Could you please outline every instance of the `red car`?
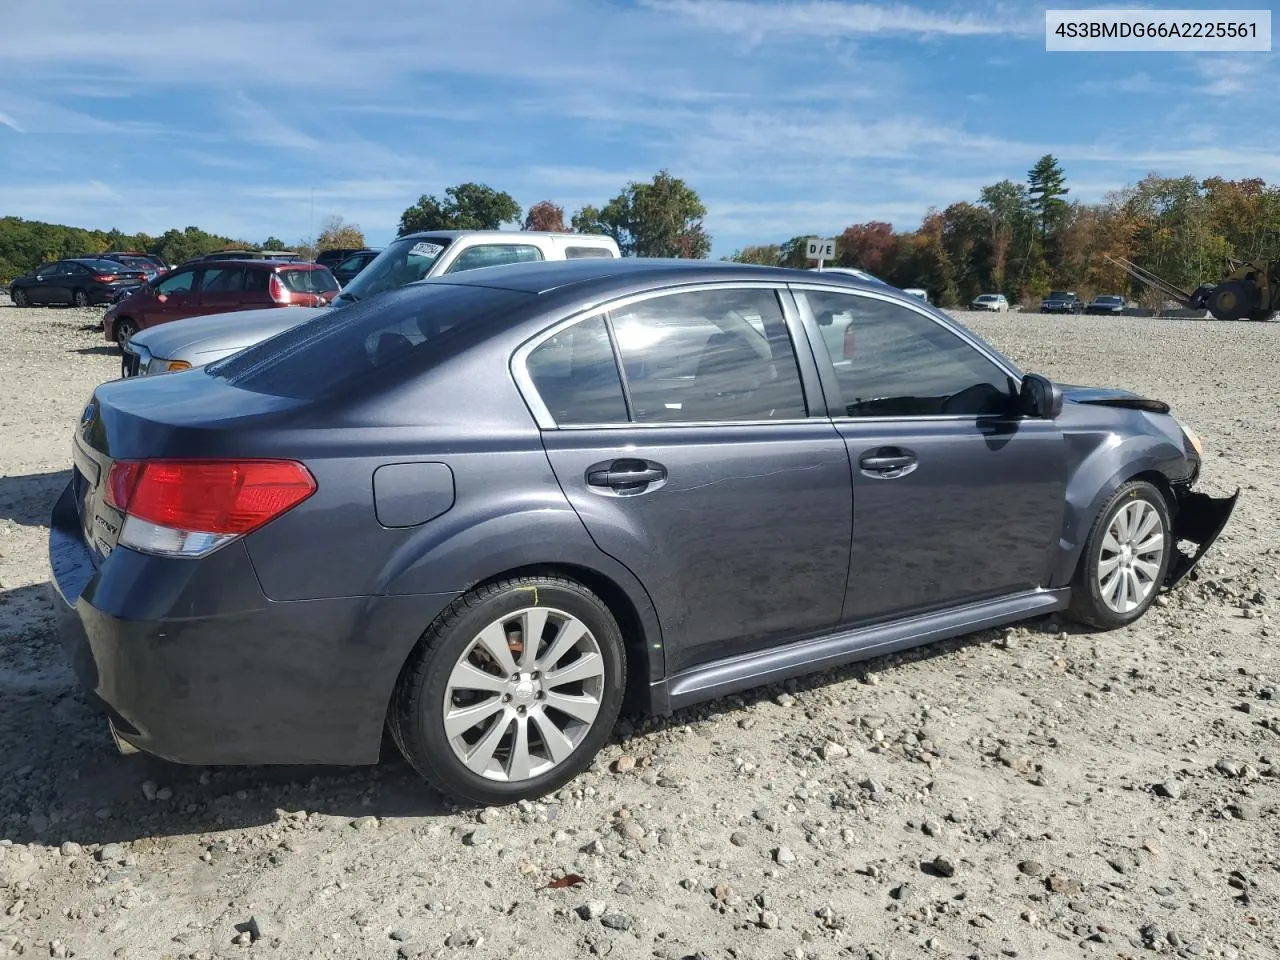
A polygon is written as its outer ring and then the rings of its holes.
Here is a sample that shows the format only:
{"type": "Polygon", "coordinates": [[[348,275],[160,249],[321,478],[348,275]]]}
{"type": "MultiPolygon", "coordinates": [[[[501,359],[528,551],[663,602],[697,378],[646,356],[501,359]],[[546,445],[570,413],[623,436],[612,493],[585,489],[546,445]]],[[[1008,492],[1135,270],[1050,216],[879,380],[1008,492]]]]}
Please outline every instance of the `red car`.
{"type": "Polygon", "coordinates": [[[275,306],[325,306],[341,289],[328,268],[314,263],[224,260],[186,265],[176,269],[110,307],[103,316],[104,337],[122,347],[136,331],[187,317],[275,306]]]}

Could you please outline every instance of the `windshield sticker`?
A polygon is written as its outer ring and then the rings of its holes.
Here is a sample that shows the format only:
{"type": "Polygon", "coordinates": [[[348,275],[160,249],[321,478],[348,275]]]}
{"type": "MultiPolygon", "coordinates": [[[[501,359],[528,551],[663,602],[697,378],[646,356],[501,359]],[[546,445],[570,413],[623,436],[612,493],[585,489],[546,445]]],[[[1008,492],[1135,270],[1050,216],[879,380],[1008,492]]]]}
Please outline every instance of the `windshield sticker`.
{"type": "Polygon", "coordinates": [[[414,256],[435,257],[443,250],[443,246],[438,244],[422,241],[415,244],[409,251],[409,255],[414,256]]]}

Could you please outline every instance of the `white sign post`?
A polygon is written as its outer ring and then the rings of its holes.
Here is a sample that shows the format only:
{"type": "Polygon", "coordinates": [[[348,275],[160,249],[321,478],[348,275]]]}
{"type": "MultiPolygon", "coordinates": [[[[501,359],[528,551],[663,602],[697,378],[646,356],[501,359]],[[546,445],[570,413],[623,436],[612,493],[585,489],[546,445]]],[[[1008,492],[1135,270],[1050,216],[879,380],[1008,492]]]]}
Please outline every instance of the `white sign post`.
{"type": "Polygon", "coordinates": [[[821,272],[824,260],[835,259],[835,239],[810,238],[807,242],[806,256],[808,260],[817,260],[817,270],[821,272]]]}

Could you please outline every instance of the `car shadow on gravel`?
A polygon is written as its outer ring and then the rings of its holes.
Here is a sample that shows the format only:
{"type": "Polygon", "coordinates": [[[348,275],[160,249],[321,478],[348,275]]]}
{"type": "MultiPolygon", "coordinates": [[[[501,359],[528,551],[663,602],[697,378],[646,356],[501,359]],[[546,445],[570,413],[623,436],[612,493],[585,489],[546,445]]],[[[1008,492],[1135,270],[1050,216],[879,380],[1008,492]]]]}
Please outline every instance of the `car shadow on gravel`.
{"type": "MultiPolygon", "coordinates": [[[[78,689],[52,628],[47,584],[0,592],[0,733],[8,747],[0,752],[0,837],[19,843],[59,844],[70,840],[85,845],[195,834],[217,834],[269,824],[298,811],[352,820],[367,816],[397,820],[446,816],[461,809],[429,787],[401,757],[389,737],[384,738],[380,763],[363,767],[287,766],[261,767],[183,766],[144,754],[120,755],[103,718],[78,689]],[[9,614],[22,607],[26,615],[9,614]]],[[[965,647],[989,643],[998,633],[987,630],[686,708],[667,718],[627,715],[619,721],[606,751],[621,745],[630,752],[644,755],[646,739],[675,727],[746,713],[750,706],[787,692],[795,696],[950,655],[965,647]]],[[[1034,630],[1039,620],[1024,624],[1034,630]]]]}
{"type": "MultiPolygon", "coordinates": [[[[113,344],[103,344],[95,346],[87,347],[68,348],[67,352],[83,355],[108,356],[120,354],[117,346],[113,344]]],[[[94,329],[100,332],[100,328],[89,328],[94,329]]]]}
{"type": "Polygon", "coordinates": [[[53,505],[70,479],[70,469],[53,472],[13,476],[0,475],[0,521],[9,520],[24,526],[47,526],[53,505]]]}

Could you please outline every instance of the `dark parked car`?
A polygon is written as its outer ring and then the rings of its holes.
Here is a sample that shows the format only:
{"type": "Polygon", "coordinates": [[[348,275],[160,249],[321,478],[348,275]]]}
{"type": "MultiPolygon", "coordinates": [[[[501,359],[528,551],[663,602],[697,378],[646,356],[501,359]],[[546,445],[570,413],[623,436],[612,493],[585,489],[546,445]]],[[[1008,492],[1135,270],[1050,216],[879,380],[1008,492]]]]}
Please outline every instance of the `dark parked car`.
{"type": "Polygon", "coordinates": [[[1116,295],[1098,295],[1087,306],[1085,312],[1089,314],[1101,315],[1108,314],[1121,314],[1128,308],[1128,304],[1124,297],[1116,295]]]}
{"type": "Polygon", "coordinates": [[[376,763],[385,727],[415,768],[439,787],[476,803],[503,803],[551,792],[583,770],[609,735],[625,696],[656,713],[911,646],[1058,611],[1101,630],[1130,624],[1187,574],[1228,520],[1236,500],[1194,492],[1202,446],[1160,403],[1123,390],[1059,386],[1019,368],[943,313],[897,290],[834,274],[709,262],[631,259],[529,263],[477,269],[394,289],[306,322],[201,369],[98,386],[74,431],[72,478],[52,510],[49,547],[60,633],[81,681],[105,711],[120,747],[194,764],[376,763]],[[1181,539],[1200,544],[1194,557],[1176,548],[1181,539]]]}
{"type": "Polygon", "coordinates": [[[121,289],[135,289],[146,280],[146,272],[138,267],[130,267],[116,261],[96,258],[76,258],[55,261],[43,265],[30,274],[14,278],[9,287],[9,297],[17,307],[57,304],[84,307],[111,302],[121,289]]]}
{"type": "Polygon", "coordinates": [[[167,271],[172,268],[159,256],[133,251],[113,251],[101,255],[105,258],[110,259],[119,259],[123,257],[131,257],[144,260],[150,263],[157,273],[162,273],[167,271]]]}
{"type": "Polygon", "coordinates": [[[349,256],[342,259],[330,268],[335,277],[344,287],[348,284],[367,266],[379,256],[380,250],[366,250],[356,252],[349,256]]]}
{"type": "Polygon", "coordinates": [[[327,266],[332,270],[339,264],[351,257],[358,254],[372,254],[376,256],[380,249],[362,248],[333,248],[321,251],[314,257],[314,262],[327,266]]]}
{"type": "Polygon", "coordinates": [[[115,303],[103,315],[104,338],[122,346],[139,330],[186,317],[246,310],[260,307],[325,306],[339,291],[339,285],[327,268],[312,263],[224,260],[183,265],[115,303]]]}
{"type": "Polygon", "coordinates": [[[1052,291],[1042,301],[1040,307],[1040,313],[1064,313],[1079,314],[1083,312],[1084,305],[1082,300],[1074,292],[1060,291],[1052,291]]]}

